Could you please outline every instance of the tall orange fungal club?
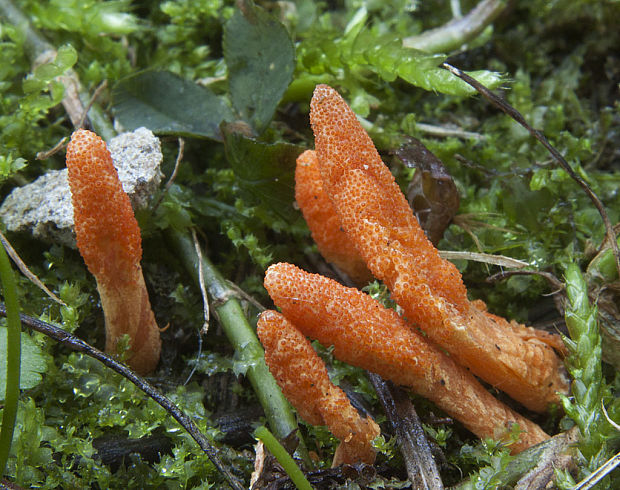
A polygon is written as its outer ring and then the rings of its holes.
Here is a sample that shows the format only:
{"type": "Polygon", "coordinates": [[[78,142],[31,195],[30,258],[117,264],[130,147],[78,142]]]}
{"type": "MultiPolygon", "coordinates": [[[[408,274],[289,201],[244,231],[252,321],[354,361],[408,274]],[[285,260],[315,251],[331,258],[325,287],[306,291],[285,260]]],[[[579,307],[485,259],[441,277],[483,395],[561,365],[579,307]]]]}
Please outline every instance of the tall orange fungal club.
{"type": "Polygon", "coordinates": [[[124,192],[105,142],[93,132],[80,129],[73,133],[67,149],[66,162],[74,212],[74,220],[78,248],[90,272],[95,276],[105,318],[106,332],[106,352],[117,353],[117,342],[126,333],[130,340],[130,356],[127,363],[140,374],[146,374],[154,370],[159,360],[161,345],[159,330],[152,311],[140,263],[142,254],[140,230],[134,215],[128,195],[124,192]]]}
{"type": "Polygon", "coordinates": [[[349,276],[357,285],[362,286],[372,279],[372,275],[363,260],[358,254],[354,244],[348,237],[341,227],[339,218],[327,194],[324,190],[316,150],[307,150],[297,157],[295,176],[295,199],[310,229],[313,238],[321,254],[326,261],[335,265],[349,276]]]}

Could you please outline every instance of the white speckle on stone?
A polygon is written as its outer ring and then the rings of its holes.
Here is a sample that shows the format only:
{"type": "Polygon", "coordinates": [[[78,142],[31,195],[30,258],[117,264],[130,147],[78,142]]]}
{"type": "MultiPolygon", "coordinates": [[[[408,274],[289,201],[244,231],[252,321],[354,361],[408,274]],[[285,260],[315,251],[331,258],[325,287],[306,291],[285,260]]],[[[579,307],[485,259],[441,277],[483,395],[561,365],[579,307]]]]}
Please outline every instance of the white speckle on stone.
{"type": "MultiPolygon", "coordinates": [[[[31,183],[13,190],[0,207],[0,216],[9,231],[22,232],[30,231],[35,238],[75,247],[75,234],[73,228],[73,210],[67,178],[67,169],[49,171],[31,183]]],[[[163,159],[159,139],[147,128],[139,128],[133,132],[121,134],[110,141],[108,146],[125,192],[129,195],[134,210],[146,208],[152,196],[159,187],[162,176],[160,168],[163,159]]]]}

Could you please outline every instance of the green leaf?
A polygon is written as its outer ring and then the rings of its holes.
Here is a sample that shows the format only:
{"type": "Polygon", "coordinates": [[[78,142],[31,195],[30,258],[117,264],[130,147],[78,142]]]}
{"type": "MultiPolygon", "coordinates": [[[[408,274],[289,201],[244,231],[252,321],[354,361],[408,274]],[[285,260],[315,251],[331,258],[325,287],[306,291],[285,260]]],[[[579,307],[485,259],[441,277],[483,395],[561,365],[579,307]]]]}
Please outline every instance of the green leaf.
{"type": "Polygon", "coordinates": [[[301,153],[302,149],[295,145],[284,143],[271,144],[263,143],[247,137],[240,133],[235,131],[233,125],[223,125],[222,130],[227,158],[239,181],[239,185],[244,197],[250,201],[264,206],[272,213],[289,222],[293,221],[299,216],[299,212],[294,209],[294,173],[297,156],[301,153]]]}
{"type": "Polygon", "coordinates": [[[67,70],[73,66],[77,61],[77,53],[73,47],[69,45],[64,45],[58,49],[57,53],[53,62],[49,62],[38,66],[34,69],[34,78],[43,81],[50,81],[56,77],[63,74],[67,70]]]}
{"type": "MultiPolygon", "coordinates": [[[[20,378],[19,389],[29,389],[38,385],[42,378],[41,374],[46,370],[46,362],[41,350],[28,334],[22,332],[21,337],[21,357],[20,378]]],[[[3,360],[0,364],[0,400],[4,400],[6,379],[6,362],[3,360]]],[[[6,352],[7,346],[7,327],[0,327],[0,352],[6,352]]]]}
{"type": "Polygon", "coordinates": [[[32,75],[28,76],[23,82],[22,86],[25,94],[30,94],[34,92],[42,91],[54,87],[54,84],[61,89],[59,101],[64,93],[64,87],[57,82],[52,82],[55,78],[63,74],[77,62],[77,53],[71,45],[66,45],[59,48],[54,60],[40,65],[35,68],[32,75]]]}
{"type": "Polygon", "coordinates": [[[163,71],[148,71],[126,78],[117,84],[113,92],[113,107],[116,117],[125,129],[131,130],[144,126],[156,133],[208,138],[221,141],[219,126],[222,122],[233,120],[232,112],[224,100],[205,88],[183,79],[172,73],[163,71]]]}
{"type": "Polygon", "coordinates": [[[64,71],[74,66],[78,59],[77,51],[70,45],[62,45],[58,50],[54,63],[64,71]]]}
{"type": "MultiPolygon", "coordinates": [[[[393,81],[397,76],[415,86],[431,91],[452,95],[464,96],[476,93],[473,88],[446,70],[438,67],[445,60],[447,56],[436,54],[431,54],[402,46],[402,40],[392,33],[376,36],[369,30],[362,30],[356,38],[353,57],[347,60],[348,63],[368,63],[370,68],[376,72],[380,77],[389,82],[393,81]]],[[[481,83],[491,89],[498,87],[503,80],[499,74],[490,71],[482,70],[467,73],[481,83]]]]}
{"type": "Polygon", "coordinates": [[[260,134],[270,122],[278,104],[291,81],[295,65],[295,48],[284,26],[263,9],[246,0],[225,25],[223,42],[224,56],[228,68],[230,92],[233,105],[242,119],[249,123],[256,132],[260,134]]]}
{"type": "Polygon", "coordinates": [[[18,172],[27,166],[27,161],[23,158],[19,157],[13,158],[11,154],[6,155],[0,155],[0,181],[4,181],[9,177],[18,172]]]}
{"type": "Polygon", "coordinates": [[[53,63],[47,63],[34,68],[34,74],[35,78],[39,80],[48,81],[62,74],[64,70],[60,68],[60,67],[53,63]]]}

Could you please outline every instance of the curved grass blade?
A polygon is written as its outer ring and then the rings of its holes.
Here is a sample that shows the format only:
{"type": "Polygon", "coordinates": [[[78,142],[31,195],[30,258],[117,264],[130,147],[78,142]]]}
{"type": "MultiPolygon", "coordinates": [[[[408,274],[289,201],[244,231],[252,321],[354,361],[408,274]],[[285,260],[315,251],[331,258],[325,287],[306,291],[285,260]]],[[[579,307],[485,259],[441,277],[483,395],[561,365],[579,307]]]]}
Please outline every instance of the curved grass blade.
{"type": "Polygon", "coordinates": [[[19,316],[19,306],[15,278],[7,255],[4,247],[0,245],[0,279],[2,283],[4,298],[7,310],[7,346],[6,353],[1,356],[2,362],[6,362],[6,382],[4,406],[0,434],[0,478],[4,475],[5,470],[11,446],[15,424],[19,395],[21,344],[21,324],[19,316]]]}

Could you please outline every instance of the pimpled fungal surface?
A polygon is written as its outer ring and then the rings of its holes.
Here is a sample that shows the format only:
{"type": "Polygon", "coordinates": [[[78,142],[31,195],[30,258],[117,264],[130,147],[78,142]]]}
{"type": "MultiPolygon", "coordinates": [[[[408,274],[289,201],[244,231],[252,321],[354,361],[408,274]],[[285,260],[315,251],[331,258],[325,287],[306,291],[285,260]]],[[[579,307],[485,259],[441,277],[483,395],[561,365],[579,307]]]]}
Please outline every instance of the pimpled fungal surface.
{"type": "Polygon", "coordinates": [[[382,161],[370,138],[342,97],[331,87],[318,85],[312,98],[310,118],[315,137],[315,146],[324,188],[334,206],[343,229],[375,277],[384,281],[390,290],[393,298],[402,308],[411,327],[421,329],[437,344],[449,351],[454,358],[484,380],[506,393],[532,410],[545,411],[551,403],[559,403],[558,393],[568,392],[568,383],[562,363],[551,346],[559,344],[549,335],[487,313],[481,301],[470,302],[460,273],[452,263],[440,257],[438,251],[426,237],[390,171],[382,161]]]}
{"type": "Polygon", "coordinates": [[[320,275],[306,272],[291,264],[279,263],[269,267],[266,273],[264,284],[275,304],[282,310],[282,314],[304,334],[326,346],[334,346],[334,357],[350,364],[376,373],[429,399],[451,416],[457,419],[478,436],[501,438],[512,423],[518,423],[523,432],[519,440],[510,449],[516,452],[549,438],[539,426],[518,414],[497,400],[465,369],[419,334],[411,330],[397,313],[355,288],[348,288],[320,275]]]}
{"type": "Polygon", "coordinates": [[[123,189],[105,142],[94,133],[81,129],[73,133],[66,155],[69,186],[71,190],[76,234],[78,248],[90,272],[95,276],[105,318],[106,332],[106,352],[114,354],[118,349],[117,343],[123,335],[130,335],[130,354],[127,363],[140,374],[146,374],[154,370],[159,360],[161,345],[159,330],[152,311],[140,263],[142,252],[140,230],[134,215],[129,198],[123,189]]]}
{"type": "Polygon", "coordinates": [[[325,365],[304,335],[286,318],[278,312],[267,310],[261,314],[257,327],[257,332],[265,349],[265,360],[270,370],[286,397],[306,422],[315,425],[326,425],[329,429],[341,442],[335,454],[333,465],[363,463],[374,464],[375,451],[370,443],[381,433],[378,425],[369,417],[362,417],[352,405],[344,392],[330,381],[325,365]]]}

